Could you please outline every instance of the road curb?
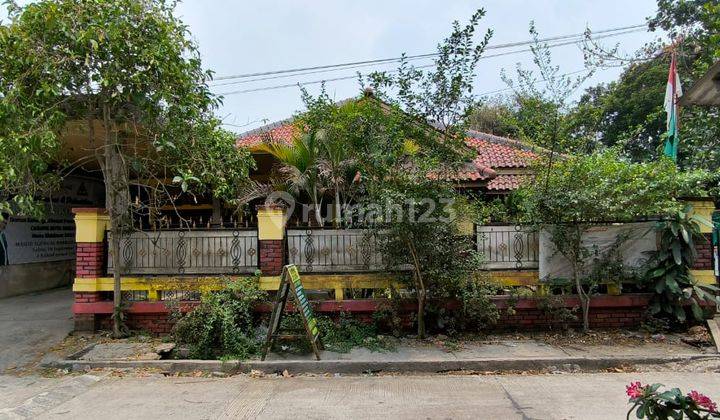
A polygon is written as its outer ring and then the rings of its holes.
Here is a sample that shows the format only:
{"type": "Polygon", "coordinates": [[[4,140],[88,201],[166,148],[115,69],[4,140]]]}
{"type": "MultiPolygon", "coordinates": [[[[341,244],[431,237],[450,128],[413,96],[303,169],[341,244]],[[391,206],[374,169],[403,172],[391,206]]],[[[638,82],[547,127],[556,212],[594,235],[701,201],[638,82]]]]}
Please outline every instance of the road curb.
{"type": "Polygon", "coordinates": [[[172,373],[197,371],[235,373],[245,373],[256,370],[268,373],[287,371],[293,373],[332,373],[355,374],[372,372],[421,373],[440,373],[453,371],[504,372],[516,371],[545,370],[570,365],[583,371],[592,371],[639,364],[661,364],[702,360],[720,359],[720,355],[714,354],[701,355],[693,354],[662,357],[572,357],[538,358],[497,358],[454,360],[363,361],[345,360],[319,360],[228,361],[208,360],[158,360],[112,361],[61,360],[51,363],[52,367],[81,371],[99,368],[122,369],[156,369],[172,373]]]}

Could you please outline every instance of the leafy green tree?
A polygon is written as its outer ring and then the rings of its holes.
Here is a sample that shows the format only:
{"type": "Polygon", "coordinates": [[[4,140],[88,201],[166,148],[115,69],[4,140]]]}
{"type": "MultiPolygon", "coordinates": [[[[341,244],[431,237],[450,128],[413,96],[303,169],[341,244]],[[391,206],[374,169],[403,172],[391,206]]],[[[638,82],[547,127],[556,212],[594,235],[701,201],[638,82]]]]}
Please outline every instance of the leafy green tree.
{"type": "Polygon", "coordinates": [[[507,97],[497,96],[499,97],[489,98],[481,101],[473,111],[469,118],[469,128],[477,131],[491,134],[503,137],[515,138],[519,138],[519,131],[517,126],[512,121],[514,110],[507,97]]]}
{"type": "MultiPolygon", "coordinates": [[[[162,0],[44,0],[21,7],[13,1],[6,2],[11,20],[0,28],[0,50],[4,52],[0,65],[0,109],[13,113],[15,120],[24,122],[14,129],[8,128],[3,119],[1,136],[29,150],[38,151],[40,140],[52,152],[61,141],[60,132],[65,122],[72,120],[84,121],[90,143],[87,160],[95,160],[102,170],[106,187],[106,206],[111,220],[110,233],[114,250],[120,250],[120,237],[133,228],[133,212],[146,215],[157,211],[161,195],[170,200],[175,193],[168,190],[166,177],[171,175],[183,192],[210,186],[215,195],[232,198],[235,190],[247,177],[251,161],[247,152],[235,150],[232,136],[221,130],[213,112],[219,101],[206,86],[211,74],[202,68],[197,47],[189,38],[187,27],[172,13],[175,3],[162,0]],[[132,181],[151,199],[147,202],[131,203],[129,187],[132,181]]],[[[119,252],[114,252],[114,335],[123,335],[120,284],[122,264],[119,252]]],[[[45,162],[52,157],[39,152],[32,160],[45,162]]],[[[43,170],[41,165],[30,174],[35,181],[43,170]]]]}
{"type": "Polygon", "coordinates": [[[568,129],[567,115],[572,107],[571,95],[594,73],[591,69],[575,78],[561,73],[559,66],[553,64],[549,46],[539,40],[539,35],[532,21],[528,32],[534,41],[531,47],[534,69],[528,69],[518,64],[515,77],[510,77],[503,69],[502,80],[514,91],[509,106],[512,111],[505,124],[514,127],[520,140],[539,145],[555,152],[585,152],[588,148],[588,142],[593,139],[582,136],[573,136],[568,129]]]}
{"type": "Polygon", "coordinates": [[[323,132],[311,131],[309,132],[302,132],[292,139],[291,144],[286,144],[280,141],[276,141],[271,138],[258,146],[258,150],[264,151],[277,159],[281,165],[279,169],[281,182],[287,186],[296,196],[303,192],[307,194],[314,209],[313,213],[318,226],[323,226],[321,210],[325,188],[319,175],[319,162],[321,150],[320,140],[324,137],[323,132]]]}
{"type": "Polygon", "coordinates": [[[680,197],[701,195],[705,175],[702,171],[687,173],[679,171],[672,161],[665,158],[649,163],[631,163],[623,159],[615,149],[586,156],[569,156],[557,161],[551,168],[541,162],[536,170],[538,175],[534,183],[520,188],[517,193],[528,221],[550,232],[550,238],[557,251],[570,263],[572,280],[582,304],[584,330],[589,328],[589,309],[593,286],[585,281],[583,274],[590,260],[591,252],[582,242],[583,235],[593,223],[632,221],[640,217],[668,215],[681,208],[680,197]]]}
{"type": "Polygon", "coordinates": [[[489,30],[478,43],[475,38],[476,29],[485,12],[480,8],[464,27],[455,21],[451,35],[438,45],[434,68],[427,71],[416,68],[403,59],[396,73],[372,73],[366,81],[381,101],[367,101],[365,110],[373,119],[358,119],[360,129],[351,138],[365,193],[366,207],[382,205],[384,216],[367,218],[381,237],[391,265],[412,267],[412,282],[418,305],[418,335],[423,338],[426,333],[425,316],[427,297],[439,296],[445,286],[462,277],[468,278],[474,269],[469,262],[476,261],[468,247],[459,237],[450,206],[455,194],[448,176],[469,160],[471,156],[464,143],[469,116],[477,103],[471,93],[476,65],[492,34],[489,30]],[[434,130],[428,123],[440,128],[434,130]]]}
{"type": "MultiPolygon", "coordinates": [[[[650,30],[664,29],[676,43],[674,47],[658,41],[649,42],[632,57],[617,57],[614,52],[608,53],[602,49],[593,47],[586,50],[587,56],[598,58],[601,65],[610,62],[627,64],[618,80],[589,88],[581,98],[577,107],[571,111],[570,131],[576,135],[595,136],[605,147],[620,146],[625,154],[635,161],[646,161],[654,159],[658,156],[665,132],[665,113],[663,109],[663,99],[670,61],[669,50],[676,48],[678,59],[678,70],[683,85],[686,89],[706,71],[709,66],[720,58],[720,6],[717,1],[697,0],[658,0],[658,12],[648,20],[650,30]]],[[[692,107],[682,109],[680,130],[681,141],[678,162],[681,167],[691,169],[698,168],[716,171],[720,166],[720,124],[716,124],[719,109],[692,107]]]]}

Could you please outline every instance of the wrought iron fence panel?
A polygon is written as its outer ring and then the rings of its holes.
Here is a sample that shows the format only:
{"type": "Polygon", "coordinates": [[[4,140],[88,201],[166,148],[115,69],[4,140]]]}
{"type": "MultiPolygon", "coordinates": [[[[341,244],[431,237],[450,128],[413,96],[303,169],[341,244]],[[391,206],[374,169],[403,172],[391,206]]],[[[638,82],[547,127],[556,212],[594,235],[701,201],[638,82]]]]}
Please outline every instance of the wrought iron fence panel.
{"type": "MultiPolygon", "coordinates": [[[[155,275],[172,274],[234,274],[254,272],[258,265],[257,230],[166,230],[153,232],[135,232],[122,237],[120,243],[120,255],[123,266],[123,274],[151,274],[155,275]]],[[[114,273],[112,258],[113,248],[110,233],[108,233],[109,243],[108,273],[114,273]]]]}
{"type": "Polygon", "coordinates": [[[359,229],[287,229],[288,259],[289,263],[297,265],[301,272],[362,272],[381,271],[385,269],[385,260],[378,247],[378,241],[371,231],[359,229]]]}
{"type": "Polygon", "coordinates": [[[477,242],[477,250],[484,255],[487,269],[537,269],[539,265],[539,238],[538,233],[524,226],[516,225],[500,225],[496,226],[476,226],[477,242]]]}

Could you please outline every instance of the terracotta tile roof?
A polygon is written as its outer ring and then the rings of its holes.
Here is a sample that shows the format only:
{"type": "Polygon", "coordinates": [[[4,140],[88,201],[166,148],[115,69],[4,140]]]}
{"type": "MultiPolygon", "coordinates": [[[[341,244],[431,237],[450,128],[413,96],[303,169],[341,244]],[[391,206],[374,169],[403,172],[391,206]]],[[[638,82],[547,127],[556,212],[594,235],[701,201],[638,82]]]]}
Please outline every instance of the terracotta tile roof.
{"type": "MultiPolygon", "coordinates": [[[[541,150],[532,146],[519,141],[476,131],[469,129],[466,144],[477,152],[477,157],[451,178],[457,181],[489,181],[486,186],[487,190],[500,191],[508,191],[516,189],[527,177],[526,175],[508,174],[501,174],[502,169],[526,168],[530,165],[532,160],[538,157],[541,150]]],[[[260,127],[242,134],[236,141],[237,147],[252,147],[266,140],[268,136],[276,141],[290,142],[297,131],[291,118],[260,127]]]]}
{"type": "Polygon", "coordinates": [[[529,179],[528,175],[499,174],[494,178],[487,183],[486,188],[493,191],[508,191],[517,189],[521,184],[529,179]]]}
{"type": "Polygon", "coordinates": [[[469,129],[466,144],[477,151],[478,155],[473,162],[479,165],[487,166],[493,168],[524,168],[529,166],[532,160],[538,157],[538,155],[533,147],[519,141],[470,130],[469,129]]]}
{"type": "MultiPolygon", "coordinates": [[[[482,181],[492,179],[498,175],[493,169],[483,165],[479,165],[473,162],[469,162],[461,169],[457,173],[451,174],[445,174],[444,179],[456,181],[482,181]]],[[[430,174],[429,177],[435,179],[439,176],[435,174],[430,174]]]]}
{"type": "Polygon", "coordinates": [[[293,118],[288,119],[269,124],[244,133],[236,140],[236,147],[251,147],[263,142],[269,137],[276,141],[282,141],[288,143],[292,141],[293,137],[296,133],[296,128],[293,123],[293,118]]]}

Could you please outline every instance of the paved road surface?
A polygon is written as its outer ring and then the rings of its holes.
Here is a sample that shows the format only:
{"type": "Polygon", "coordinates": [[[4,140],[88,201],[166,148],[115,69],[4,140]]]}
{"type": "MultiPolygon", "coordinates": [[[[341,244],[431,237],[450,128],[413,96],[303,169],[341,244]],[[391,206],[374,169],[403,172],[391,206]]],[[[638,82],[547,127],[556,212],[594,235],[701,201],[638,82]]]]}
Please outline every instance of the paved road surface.
{"type": "Polygon", "coordinates": [[[239,376],[229,378],[125,377],[88,375],[69,377],[56,381],[54,387],[44,380],[32,385],[25,379],[0,377],[5,397],[0,400],[0,418],[93,419],[215,419],[236,418],[301,419],[348,419],[381,418],[386,419],[455,418],[524,419],[622,419],[628,407],[624,386],[631,381],[658,382],[704,391],[716,400],[720,398],[720,373],[705,373],[656,372],[652,373],[572,374],[527,376],[516,375],[496,376],[422,376],[254,378],[239,376]],[[42,392],[39,396],[29,396],[33,387],[42,392]]]}
{"type": "Polygon", "coordinates": [[[71,308],[73,300],[73,294],[70,288],[66,288],[8,298],[0,299],[0,374],[7,369],[20,368],[40,362],[49,349],[62,341],[73,328],[73,324],[71,308]]]}

